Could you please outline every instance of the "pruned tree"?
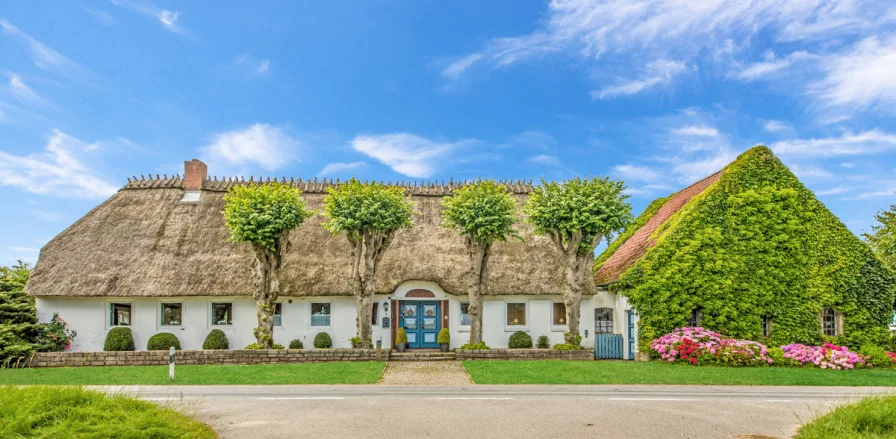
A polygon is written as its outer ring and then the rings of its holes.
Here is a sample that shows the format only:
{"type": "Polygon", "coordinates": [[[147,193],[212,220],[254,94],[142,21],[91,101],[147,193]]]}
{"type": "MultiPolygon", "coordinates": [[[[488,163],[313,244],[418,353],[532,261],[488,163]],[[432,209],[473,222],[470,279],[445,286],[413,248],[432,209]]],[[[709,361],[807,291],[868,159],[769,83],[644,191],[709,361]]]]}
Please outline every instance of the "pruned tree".
{"type": "Polygon", "coordinates": [[[488,271],[488,261],[494,242],[505,241],[510,237],[518,237],[512,226],[517,221],[516,204],[508,192],[506,186],[491,180],[480,180],[463,187],[441,201],[445,209],[443,213],[443,226],[458,231],[463,238],[470,261],[470,271],[468,279],[469,312],[471,323],[469,344],[476,344],[482,341],[483,322],[482,317],[482,296],[485,288],[488,271]]]}
{"type": "Polygon", "coordinates": [[[403,188],[374,183],[366,185],[355,179],[335,187],[329,188],[324,200],[323,214],[330,219],[322,225],[335,235],[344,233],[351,246],[351,257],[352,271],[351,285],[356,299],[357,315],[357,335],[363,348],[370,348],[373,297],[376,290],[375,280],[380,261],[392,242],[397,230],[412,227],[413,205],[403,188]],[[361,260],[364,260],[364,271],[361,270],[361,260]]]}
{"type": "Polygon", "coordinates": [[[284,257],[289,248],[289,233],[314,213],[307,209],[300,190],[286,183],[271,182],[265,183],[232,186],[224,197],[225,207],[223,213],[227,227],[230,231],[230,241],[236,243],[249,243],[254,251],[255,257],[255,290],[253,294],[257,308],[257,326],[253,331],[258,343],[266,349],[272,348],[274,343],[273,336],[274,312],[280,292],[280,278],[284,264],[284,257]]]}
{"type": "Polygon", "coordinates": [[[877,224],[871,226],[871,234],[862,234],[869,245],[891,270],[896,271],[896,205],[891,205],[888,210],[884,210],[877,213],[875,217],[877,224]]]}
{"type": "Polygon", "coordinates": [[[581,297],[586,285],[586,276],[591,276],[595,248],[603,238],[622,230],[632,221],[631,206],[627,201],[628,195],[624,195],[625,186],[622,181],[605,178],[577,178],[560,183],[542,181],[531,195],[523,211],[534,228],[534,233],[548,236],[564,256],[565,280],[564,302],[566,309],[566,319],[569,330],[566,334],[566,343],[578,344],[580,340],[579,331],[581,297]]]}

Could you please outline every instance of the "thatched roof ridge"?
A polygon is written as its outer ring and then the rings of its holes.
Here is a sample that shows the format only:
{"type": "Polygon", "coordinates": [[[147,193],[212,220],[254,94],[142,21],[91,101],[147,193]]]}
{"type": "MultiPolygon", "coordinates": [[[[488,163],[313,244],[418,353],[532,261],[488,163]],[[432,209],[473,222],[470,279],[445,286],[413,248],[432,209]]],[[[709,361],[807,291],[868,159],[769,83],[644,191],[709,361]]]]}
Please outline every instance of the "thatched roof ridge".
{"type": "MultiPolygon", "coordinates": [[[[207,191],[226,192],[231,186],[270,182],[277,181],[290,184],[306,193],[326,193],[327,188],[339,186],[342,182],[338,179],[300,179],[281,177],[275,177],[259,178],[251,177],[247,180],[243,177],[210,177],[203,182],[202,189],[207,191]]],[[[452,180],[437,182],[418,181],[378,182],[385,185],[403,187],[408,195],[446,196],[472,181],[456,181],[452,180]]],[[[130,177],[122,190],[135,189],[167,188],[184,189],[184,179],[179,175],[168,176],[156,174],[154,178],[151,173],[148,178],[143,175],[130,177]]],[[[535,189],[531,180],[499,180],[498,183],[504,185],[511,194],[529,194],[535,189]]]]}

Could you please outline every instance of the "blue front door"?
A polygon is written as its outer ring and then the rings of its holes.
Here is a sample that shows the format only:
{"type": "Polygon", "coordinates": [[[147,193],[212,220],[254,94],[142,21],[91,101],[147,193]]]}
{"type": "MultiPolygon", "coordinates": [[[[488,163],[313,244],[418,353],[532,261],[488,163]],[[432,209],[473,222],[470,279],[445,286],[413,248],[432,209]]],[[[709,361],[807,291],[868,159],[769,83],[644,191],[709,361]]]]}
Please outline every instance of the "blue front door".
{"type": "Polygon", "coordinates": [[[440,303],[435,301],[401,301],[401,310],[400,325],[406,330],[408,338],[408,348],[438,348],[437,337],[439,331],[441,327],[440,322],[440,303]]]}
{"type": "Polygon", "coordinates": [[[634,310],[627,310],[627,321],[628,329],[627,333],[628,337],[628,360],[634,360],[635,356],[635,333],[634,314],[634,310]]]}

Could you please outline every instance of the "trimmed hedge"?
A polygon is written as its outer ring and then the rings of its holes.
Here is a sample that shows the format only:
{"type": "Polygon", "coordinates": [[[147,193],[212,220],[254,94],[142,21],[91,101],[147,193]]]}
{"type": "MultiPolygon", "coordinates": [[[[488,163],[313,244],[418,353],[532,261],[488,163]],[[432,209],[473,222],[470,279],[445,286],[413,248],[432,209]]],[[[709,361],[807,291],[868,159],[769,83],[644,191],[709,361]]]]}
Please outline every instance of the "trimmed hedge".
{"type": "Polygon", "coordinates": [[[442,328],[438,334],[437,339],[437,343],[441,345],[442,344],[450,344],[450,333],[448,329],[449,328],[442,328]]]}
{"type": "Polygon", "coordinates": [[[289,349],[303,349],[303,343],[302,341],[298,339],[293,339],[289,344],[289,349]]]}
{"type": "Polygon", "coordinates": [[[135,351],[135,342],[130,328],[126,327],[114,327],[108,333],[104,345],[104,351],[110,352],[117,351],[135,351]]]}
{"type": "Polygon", "coordinates": [[[202,348],[205,350],[224,350],[229,349],[229,341],[223,331],[219,329],[213,329],[209,334],[205,340],[202,348]]]}
{"type": "Polygon", "coordinates": [[[147,350],[151,351],[160,350],[169,350],[172,346],[177,350],[181,350],[181,346],[177,337],[171,333],[160,333],[152,336],[148,341],[147,346],[147,350]]]}
{"type": "Polygon", "coordinates": [[[538,338],[536,347],[539,349],[547,349],[551,348],[548,336],[543,335],[538,338]]]}
{"type": "Polygon", "coordinates": [[[510,336],[508,347],[511,348],[532,348],[533,344],[532,339],[530,335],[522,331],[517,331],[510,336]]]}
{"type": "Polygon", "coordinates": [[[314,347],[319,349],[330,348],[332,347],[332,340],[328,333],[322,332],[316,335],[313,343],[314,347]]]}
{"type": "Polygon", "coordinates": [[[857,349],[865,344],[886,345],[896,290],[894,275],[841,221],[826,208],[768,148],[759,146],[744,153],[728,166],[720,179],[690,201],[654,232],[646,254],[623,274],[610,290],[623,294],[639,313],[639,342],[644,351],[652,340],[686,324],[693,310],[701,308],[703,317],[701,326],[741,339],[756,340],[766,344],[783,345],[794,343],[820,345],[825,341],[857,349]],[[823,308],[832,308],[845,316],[843,322],[844,336],[822,337],[820,317],[823,308]],[[761,336],[764,316],[771,318],[771,338],[761,336]]]}

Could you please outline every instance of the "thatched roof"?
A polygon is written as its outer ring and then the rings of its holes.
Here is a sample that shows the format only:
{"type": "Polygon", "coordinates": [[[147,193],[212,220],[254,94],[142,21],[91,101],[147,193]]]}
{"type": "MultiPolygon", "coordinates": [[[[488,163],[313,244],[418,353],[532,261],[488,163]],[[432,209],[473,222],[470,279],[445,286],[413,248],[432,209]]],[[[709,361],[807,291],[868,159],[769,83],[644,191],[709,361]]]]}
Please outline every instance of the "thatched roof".
{"type": "MultiPolygon", "coordinates": [[[[34,296],[224,296],[251,295],[253,255],[248,244],[235,245],[226,241],[229,234],[223,219],[223,196],[229,185],[249,183],[211,179],[203,181],[200,202],[182,202],[185,181],[180,176],[132,179],[121,190],[52,240],[42,249],[36,268],[27,286],[27,291],[34,296]]],[[[399,183],[416,202],[413,228],[399,231],[384,257],[377,279],[377,291],[388,295],[402,282],[412,280],[433,281],[450,294],[464,295],[469,264],[462,240],[455,232],[441,227],[441,197],[451,194],[461,183],[438,184],[399,183]]],[[[343,236],[334,237],[321,227],[322,217],[316,214],[293,232],[282,280],[283,296],[349,295],[350,252],[347,240],[343,236]]],[[[562,258],[548,238],[532,235],[529,227],[521,221],[516,228],[525,239],[496,244],[490,257],[487,295],[563,294],[562,258]]],[[[319,211],[327,188],[339,182],[290,180],[295,187],[301,188],[308,207],[319,211]]],[[[521,208],[532,189],[530,182],[504,182],[521,208]]],[[[593,283],[586,291],[594,292],[593,283]]]]}

